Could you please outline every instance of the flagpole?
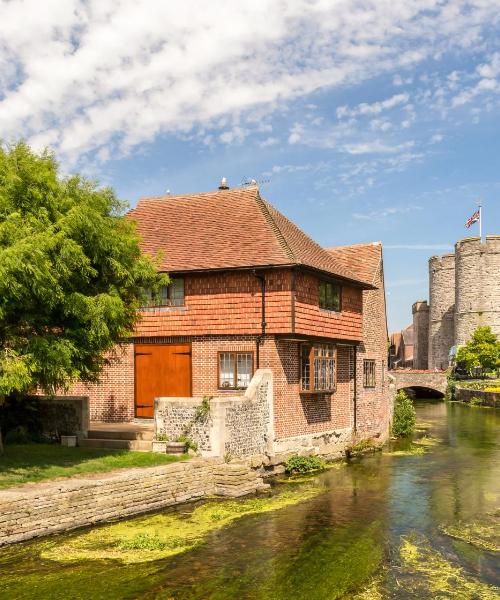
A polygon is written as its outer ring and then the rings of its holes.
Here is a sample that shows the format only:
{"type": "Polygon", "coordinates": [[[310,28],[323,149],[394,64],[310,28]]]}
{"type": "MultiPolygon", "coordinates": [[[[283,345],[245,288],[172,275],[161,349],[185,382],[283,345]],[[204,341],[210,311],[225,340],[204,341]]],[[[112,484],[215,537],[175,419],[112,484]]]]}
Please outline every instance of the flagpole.
{"type": "Polygon", "coordinates": [[[479,210],[479,235],[481,243],[482,243],[482,203],[481,199],[478,200],[479,210]]]}

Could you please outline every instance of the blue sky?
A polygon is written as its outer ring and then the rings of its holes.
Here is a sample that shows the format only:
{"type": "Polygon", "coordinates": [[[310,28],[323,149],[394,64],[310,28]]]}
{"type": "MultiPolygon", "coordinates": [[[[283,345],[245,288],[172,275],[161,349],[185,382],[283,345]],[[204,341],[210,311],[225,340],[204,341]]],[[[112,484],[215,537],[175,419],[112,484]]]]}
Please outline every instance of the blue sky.
{"type": "Polygon", "coordinates": [[[485,233],[500,234],[500,40],[500,7],[497,0],[446,1],[264,0],[232,2],[216,0],[203,5],[189,0],[181,2],[48,0],[44,3],[14,0],[0,3],[0,138],[8,142],[25,136],[35,148],[51,147],[57,154],[64,172],[81,171],[115,188],[119,196],[134,204],[140,196],[212,190],[224,175],[233,187],[252,177],[261,182],[261,193],[321,244],[328,246],[380,240],[384,243],[390,329],[402,328],[411,320],[411,302],[427,296],[427,257],[452,250],[455,240],[478,231],[464,229],[464,222],[475,209],[475,198],[483,198],[485,233]]]}

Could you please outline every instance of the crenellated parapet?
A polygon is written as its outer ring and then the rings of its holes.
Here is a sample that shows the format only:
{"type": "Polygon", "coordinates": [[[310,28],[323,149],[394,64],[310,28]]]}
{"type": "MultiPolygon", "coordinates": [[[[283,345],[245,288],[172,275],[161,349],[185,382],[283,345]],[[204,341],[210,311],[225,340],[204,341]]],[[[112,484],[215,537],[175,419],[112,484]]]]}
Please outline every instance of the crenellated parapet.
{"type": "Polygon", "coordinates": [[[500,335],[500,236],[487,236],[485,242],[481,242],[480,238],[476,237],[466,238],[457,242],[455,246],[456,283],[455,298],[455,344],[462,344],[467,341],[478,326],[487,325],[491,327],[494,332],[500,335]]]}

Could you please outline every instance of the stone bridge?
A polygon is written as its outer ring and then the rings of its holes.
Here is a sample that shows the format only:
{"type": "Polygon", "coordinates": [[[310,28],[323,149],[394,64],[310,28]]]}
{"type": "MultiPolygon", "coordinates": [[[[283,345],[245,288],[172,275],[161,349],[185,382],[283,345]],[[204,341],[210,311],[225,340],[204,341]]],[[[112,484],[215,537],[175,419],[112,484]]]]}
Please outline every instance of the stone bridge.
{"type": "Polygon", "coordinates": [[[389,372],[390,376],[394,378],[396,390],[411,388],[415,390],[428,390],[444,396],[447,386],[447,379],[445,371],[416,370],[394,370],[389,372]]]}

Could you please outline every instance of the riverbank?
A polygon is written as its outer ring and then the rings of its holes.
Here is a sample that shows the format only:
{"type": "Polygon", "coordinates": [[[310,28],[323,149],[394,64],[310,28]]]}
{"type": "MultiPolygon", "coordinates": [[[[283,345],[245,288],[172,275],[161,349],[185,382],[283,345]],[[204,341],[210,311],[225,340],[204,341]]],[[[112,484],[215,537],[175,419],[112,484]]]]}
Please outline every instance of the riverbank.
{"type": "Polygon", "coordinates": [[[210,496],[224,496],[235,497],[256,492],[267,487],[257,473],[242,462],[227,464],[220,460],[208,460],[194,459],[155,467],[113,471],[108,473],[28,485],[0,490],[0,546],[159,509],[210,496]]]}

